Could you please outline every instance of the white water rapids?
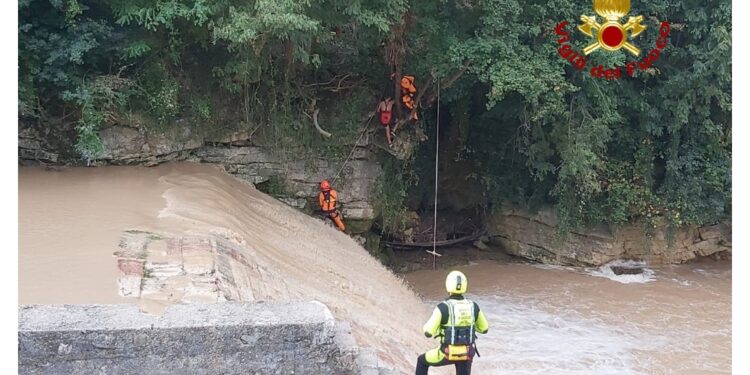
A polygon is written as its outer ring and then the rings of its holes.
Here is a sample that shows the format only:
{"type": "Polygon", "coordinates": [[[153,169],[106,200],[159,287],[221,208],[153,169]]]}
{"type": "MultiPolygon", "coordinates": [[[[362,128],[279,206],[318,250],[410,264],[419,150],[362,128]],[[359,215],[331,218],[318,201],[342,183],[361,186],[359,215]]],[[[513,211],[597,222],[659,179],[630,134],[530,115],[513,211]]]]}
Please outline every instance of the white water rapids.
{"type": "MultiPolygon", "coordinates": [[[[588,270],[569,267],[554,267],[515,263],[506,265],[488,261],[461,268],[469,279],[469,297],[478,302],[490,322],[490,332],[478,340],[481,357],[475,363],[476,373],[521,374],[684,374],[731,374],[731,263],[709,261],[696,264],[647,269],[644,277],[640,275],[601,276],[610,273],[601,269],[588,270]],[[639,283],[632,281],[641,276],[639,283]]],[[[439,277],[445,272],[424,270],[407,275],[407,279],[433,304],[438,298],[442,298],[439,277]]]]}
{"type": "MultiPolygon", "coordinates": [[[[21,168],[19,175],[19,303],[138,303],[135,299],[118,296],[115,252],[122,232],[134,229],[175,235],[194,234],[230,236],[242,244],[253,269],[233,269],[254,299],[315,299],[327,304],[337,319],[349,322],[359,344],[389,352],[380,357],[406,373],[412,372],[415,356],[436,344],[422,336],[421,327],[436,301],[444,297],[443,281],[448,269],[418,271],[404,276],[422,300],[402,281],[384,268],[351,238],[261,193],[212,166],[183,163],[150,168],[128,167],[86,168],[49,171],[38,168],[21,168]]],[[[490,334],[479,337],[480,358],[475,361],[475,374],[605,374],[729,374],[731,370],[731,263],[711,262],[660,268],[649,267],[644,275],[616,276],[607,268],[583,269],[485,261],[462,269],[469,279],[470,296],[480,304],[491,324],[490,334]]],[[[453,373],[444,368],[430,373],[453,373]]]]}

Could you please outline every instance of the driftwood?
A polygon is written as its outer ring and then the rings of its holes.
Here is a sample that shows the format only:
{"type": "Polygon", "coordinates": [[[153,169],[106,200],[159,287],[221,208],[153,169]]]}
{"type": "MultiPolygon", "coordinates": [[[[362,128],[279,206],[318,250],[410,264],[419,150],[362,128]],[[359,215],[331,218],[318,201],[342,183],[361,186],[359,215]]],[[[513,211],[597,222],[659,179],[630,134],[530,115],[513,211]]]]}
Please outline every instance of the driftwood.
{"type": "MultiPolygon", "coordinates": [[[[450,240],[436,241],[434,244],[435,247],[440,247],[453,245],[465,242],[474,241],[478,239],[485,234],[481,231],[476,233],[466,236],[455,239],[450,240]]],[[[433,247],[433,242],[409,243],[394,242],[388,241],[384,241],[385,245],[395,248],[429,248],[433,247]]]]}
{"type": "Polygon", "coordinates": [[[332,136],[332,134],[326,131],[321,128],[318,122],[318,114],[320,110],[319,109],[315,109],[312,117],[314,125],[318,132],[322,135],[328,138],[332,136]]]}

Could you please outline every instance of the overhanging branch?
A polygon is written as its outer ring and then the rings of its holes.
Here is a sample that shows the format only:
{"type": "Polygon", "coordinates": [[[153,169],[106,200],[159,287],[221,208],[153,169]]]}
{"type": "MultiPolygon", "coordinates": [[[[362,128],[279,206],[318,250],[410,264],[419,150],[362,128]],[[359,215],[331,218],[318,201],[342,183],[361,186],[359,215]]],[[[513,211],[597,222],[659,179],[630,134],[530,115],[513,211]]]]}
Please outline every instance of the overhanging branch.
{"type": "Polygon", "coordinates": [[[320,110],[319,109],[315,109],[313,113],[312,120],[313,118],[313,123],[318,132],[322,135],[327,138],[332,136],[332,134],[326,131],[321,128],[318,122],[318,115],[320,110]]]}

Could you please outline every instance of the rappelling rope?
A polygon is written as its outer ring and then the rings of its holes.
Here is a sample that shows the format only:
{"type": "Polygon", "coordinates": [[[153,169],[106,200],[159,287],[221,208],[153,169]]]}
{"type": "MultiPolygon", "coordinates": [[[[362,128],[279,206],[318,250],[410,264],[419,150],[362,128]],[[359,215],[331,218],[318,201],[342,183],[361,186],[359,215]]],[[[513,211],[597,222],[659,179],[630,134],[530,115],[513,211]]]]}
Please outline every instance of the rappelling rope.
{"type": "Polygon", "coordinates": [[[369,118],[364,129],[363,129],[358,138],[355,142],[349,154],[335,176],[332,180],[332,184],[335,184],[341,173],[351,157],[358,146],[359,143],[362,138],[369,127],[370,122],[374,117],[375,111],[369,118]]]}
{"type": "Polygon", "coordinates": [[[438,167],[439,145],[439,138],[440,116],[440,80],[438,80],[437,87],[437,113],[436,130],[435,137],[436,141],[435,164],[435,178],[434,201],[434,209],[433,236],[433,249],[432,253],[433,259],[433,271],[436,267],[436,259],[437,253],[436,253],[437,211],[437,204],[438,182],[438,167]]]}
{"type": "MultiPolygon", "coordinates": [[[[437,86],[437,115],[435,139],[436,139],[435,166],[435,178],[434,201],[433,228],[433,246],[432,250],[433,260],[433,271],[436,267],[436,258],[438,255],[436,251],[437,217],[437,204],[438,182],[439,173],[438,172],[439,150],[439,139],[440,117],[440,82],[438,79],[437,86]]],[[[371,121],[375,114],[374,112],[368,120],[366,126],[362,131],[344,162],[335,176],[331,181],[334,185],[341,173],[347,164],[357,147],[361,139],[369,127],[371,121]]]]}

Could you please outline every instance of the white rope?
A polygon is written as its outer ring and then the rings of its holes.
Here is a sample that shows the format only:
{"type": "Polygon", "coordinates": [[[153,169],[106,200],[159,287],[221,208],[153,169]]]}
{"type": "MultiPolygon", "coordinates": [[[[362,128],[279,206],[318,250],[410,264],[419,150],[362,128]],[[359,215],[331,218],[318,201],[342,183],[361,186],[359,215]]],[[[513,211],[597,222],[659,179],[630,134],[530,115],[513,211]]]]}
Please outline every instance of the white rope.
{"type": "Polygon", "coordinates": [[[437,211],[437,204],[438,182],[438,167],[439,145],[440,114],[440,80],[438,80],[437,88],[438,93],[437,98],[437,113],[436,130],[435,137],[436,141],[435,162],[435,178],[434,201],[434,208],[433,239],[433,271],[436,267],[436,253],[437,211]]]}
{"type": "Polygon", "coordinates": [[[374,117],[376,113],[373,113],[368,120],[365,127],[360,134],[359,138],[355,142],[349,154],[335,176],[332,180],[332,184],[335,184],[341,173],[351,157],[358,146],[359,143],[362,138],[369,127],[371,121],[374,117]]]}

